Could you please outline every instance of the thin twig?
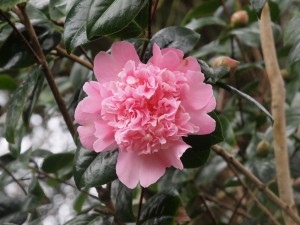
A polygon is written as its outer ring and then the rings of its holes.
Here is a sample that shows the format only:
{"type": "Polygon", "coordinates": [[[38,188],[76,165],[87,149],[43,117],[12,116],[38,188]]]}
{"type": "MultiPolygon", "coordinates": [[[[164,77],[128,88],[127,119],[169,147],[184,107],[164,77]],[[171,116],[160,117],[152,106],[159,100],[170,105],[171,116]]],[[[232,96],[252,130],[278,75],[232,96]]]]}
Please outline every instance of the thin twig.
{"type": "Polygon", "coordinates": [[[142,47],[142,49],[140,53],[140,59],[143,60],[144,55],[146,51],[148,44],[152,36],[152,29],[151,31],[152,23],[152,14],[154,14],[154,12],[152,12],[152,0],[148,0],[148,16],[147,33],[147,39],[144,43],[142,47]]]}
{"type": "MultiPolygon", "coordinates": [[[[59,92],[53,77],[54,77],[50,69],[49,68],[47,61],[40,44],[34,29],[26,12],[25,7],[26,6],[20,5],[18,7],[14,8],[15,13],[17,14],[21,21],[24,25],[29,35],[31,41],[34,48],[34,53],[32,53],[36,56],[37,54],[37,61],[42,67],[44,71],[45,76],[59,108],[65,121],[68,128],[73,138],[75,135],[76,131],[71,118],[68,112],[67,108],[63,99],[59,92]]],[[[25,38],[26,42],[29,42],[26,40],[25,38]]]]}
{"type": "Polygon", "coordinates": [[[138,212],[136,221],[136,225],[139,225],[140,218],[142,211],[143,196],[144,196],[145,189],[143,186],[141,189],[141,193],[139,201],[138,212]]]}
{"type": "Polygon", "coordinates": [[[210,217],[213,224],[218,225],[218,223],[213,213],[208,206],[205,199],[201,194],[200,196],[199,196],[205,207],[210,217]]]}
{"type": "Polygon", "coordinates": [[[88,62],[73,54],[68,54],[63,48],[57,47],[55,49],[59,55],[66,57],[72,60],[73,61],[78,63],[82,65],[91,70],[93,70],[93,65],[89,62],[88,62]]]}
{"type": "Polygon", "coordinates": [[[151,15],[152,18],[154,18],[156,11],[159,1],[160,0],[156,0],[153,7],[151,15]]]}
{"type": "MultiPolygon", "coordinates": [[[[236,209],[234,208],[230,205],[223,202],[219,201],[213,197],[206,195],[204,197],[205,199],[214,203],[220,207],[233,211],[236,209]]],[[[236,211],[236,213],[240,215],[249,219],[254,219],[242,209],[238,208],[236,211]]]]}
{"type": "Polygon", "coordinates": [[[251,197],[256,203],[259,208],[267,215],[274,225],[280,225],[280,223],[274,218],[272,214],[259,200],[251,190],[246,184],[240,177],[236,170],[231,166],[233,165],[228,164],[229,167],[238,179],[239,181],[247,191],[251,197]]]}
{"type": "Polygon", "coordinates": [[[16,27],[4,13],[0,10],[0,14],[3,18],[11,27],[16,33],[19,37],[20,39],[33,55],[34,57],[39,63],[40,64],[39,60],[40,60],[36,53],[33,49],[29,42],[27,40],[24,36],[16,27]]]}
{"type": "Polygon", "coordinates": [[[94,199],[99,200],[99,198],[98,197],[91,194],[87,191],[83,190],[79,190],[76,186],[68,182],[57,177],[54,177],[50,175],[49,174],[42,171],[37,168],[33,167],[31,167],[29,168],[33,170],[40,175],[40,178],[42,178],[42,176],[47,177],[49,179],[51,179],[57,181],[73,188],[81,192],[94,199]]]}
{"type": "Polygon", "coordinates": [[[1,163],[0,162],[0,167],[8,174],[21,189],[24,193],[26,195],[28,194],[24,187],[23,186],[9,170],[1,163]]]}
{"type": "Polygon", "coordinates": [[[285,203],[277,196],[263,183],[255,176],[243,166],[240,162],[233,158],[233,156],[229,155],[223,148],[218,145],[214,145],[211,149],[223,158],[224,160],[235,168],[257,186],[258,190],[262,192],[275,204],[284,212],[293,219],[296,223],[296,224],[300,225],[300,220],[297,214],[294,213],[290,206],[285,203]]]}
{"type": "Polygon", "coordinates": [[[228,225],[232,224],[237,214],[237,212],[240,207],[242,203],[242,202],[247,195],[247,190],[245,190],[237,205],[236,206],[234,212],[233,210],[233,214],[232,214],[228,223],[228,225]]]}
{"type": "Polygon", "coordinates": [[[93,65],[93,61],[88,55],[84,48],[80,45],[79,48],[80,50],[91,64],[92,65],[93,65]]]}

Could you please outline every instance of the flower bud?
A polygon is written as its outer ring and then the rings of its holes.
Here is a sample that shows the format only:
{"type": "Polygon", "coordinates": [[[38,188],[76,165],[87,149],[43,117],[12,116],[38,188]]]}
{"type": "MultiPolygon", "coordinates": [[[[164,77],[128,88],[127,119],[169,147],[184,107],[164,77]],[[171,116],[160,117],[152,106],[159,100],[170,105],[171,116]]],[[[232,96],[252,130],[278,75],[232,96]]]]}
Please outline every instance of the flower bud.
{"type": "Polygon", "coordinates": [[[257,144],[256,149],[256,153],[258,156],[265,157],[271,152],[272,148],[270,144],[267,140],[262,140],[257,144]]]}
{"type": "Polygon", "coordinates": [[[248,11],[243,10],[239,10],[241,11],[238,11],[233,14],[232,13],[231,20],[231,26],[234,27],[245,25],[248,23],[249,18],[247,12],[248,11]]]}
{"type": "Polygon", "coordinates": [[[230,70],[234,70],[238,66],[240,62],[233,59],[229,57],[225,56],[219,56],[215,58],[211,61],[211,65],[213,68],[222,67],[222,66],[230,68],[230,70]]]}

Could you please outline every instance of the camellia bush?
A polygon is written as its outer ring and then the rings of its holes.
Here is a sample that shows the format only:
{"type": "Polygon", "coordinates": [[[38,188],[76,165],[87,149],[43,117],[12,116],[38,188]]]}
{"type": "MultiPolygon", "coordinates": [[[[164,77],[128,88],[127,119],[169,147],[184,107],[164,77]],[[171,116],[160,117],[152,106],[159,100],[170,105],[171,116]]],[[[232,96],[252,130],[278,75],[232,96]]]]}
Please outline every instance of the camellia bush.
{"type": "Polygon", "coordinates": [[[223,224],[256,225],[300,224],[300,117],[300,2],[296,0],[192,0],[186,1],[154,0],[0,0],[0,216],[0,225],[109,225],[176,225],[219,225],[223,224]]]}

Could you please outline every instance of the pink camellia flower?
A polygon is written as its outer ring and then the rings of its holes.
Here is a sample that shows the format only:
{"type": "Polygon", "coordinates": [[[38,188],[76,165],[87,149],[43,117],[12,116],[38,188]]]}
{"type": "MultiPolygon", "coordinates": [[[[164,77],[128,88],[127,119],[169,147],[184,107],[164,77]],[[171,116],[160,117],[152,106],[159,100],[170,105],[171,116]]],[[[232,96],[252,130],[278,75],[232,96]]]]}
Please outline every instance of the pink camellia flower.
{"type": "Polygon", "coordinates": [[[183,52],[174,48],[166,48],[161,50],[155,43],[153,47],[153,55],[146,65],[141,62],[133,45],[127,42],[117,42],[112,45],[111,54],[100,52],[94,60],[94,72],[98,81],[86,82],[83,88],[87,95],[78,105],[75,112],[75,120],[79,124],[78,131],[82,145],[88,149],[98,152],[108,151],[118,148],[119,152],[116,167],[116,172],[120,181],[130,188],[134,188],[140,182],[141,186],[146,187],[156,182],[165,172],[166,168],[172,166],[179,169],[184,169],[180,157],[190,147],[182,140],[182,136],[193,134],[201,135],[211,133],[215,128],[215,122],[207,113],[212,111],[215,107],[216,103],[211,85],[203,83],[204,76],[196,59],[192,57],[183,58],[183,52]]]}

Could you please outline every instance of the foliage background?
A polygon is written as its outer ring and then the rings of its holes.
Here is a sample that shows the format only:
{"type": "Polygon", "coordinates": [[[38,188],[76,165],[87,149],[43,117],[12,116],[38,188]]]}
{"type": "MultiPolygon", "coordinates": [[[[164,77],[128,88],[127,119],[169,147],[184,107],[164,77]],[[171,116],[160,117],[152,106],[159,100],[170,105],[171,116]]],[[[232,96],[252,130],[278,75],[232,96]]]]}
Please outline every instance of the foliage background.
{"type": "MultiPolygon", "coordinates": [[[[270,109],[270,90],[262,56],[258,18],[265,1],[219,0],[176,1],[170,0],[151,1],[139,0],[135,1],[117,0],[106,15],[101,9],[100,4],[112,4],[111,0],[28,0],[0,0],[0,7],[0,156],[0,224],[131,224],[138,219],[140,224],[272,224],[273,219],[283,224],[282,213],[246,176],[237,176],[232,169],[220,156],[209,148],[216,143],[233,155],[253,174],[277,195],[273,146],[272,123],[262,108],[270,109]],[[218,103],[214,116],[219,121],[217,130],[212,135],[186,139],[193,147],[182,159],[187,169],[180,171],[170,168],[158,183],[142,191],[139,187],[131,191],[116,180],[115,171],[107,169],[109,165],[114,165],[117,153],[96,154],[82,149],[75,135],[75,145],[53,94],[53,88],[45,77],[43,64],[35,59],[8,21],[10,21],[33,47],[37,51],[20,20],[18,9],[24,9],[34,28],[56,85],[69,114],[73,118],[74,108],[83,96],[81,89],[84,82],[93,79],[90,60],[101,50],[108,50],[114,41],[127,39],[134,43],[139,52],[143,52],[143,41],[149,39],[150,43],[145,48],[144,61],[151,56],[151,45],[155,42],[162,47],[169,46],[176,47],[199,59],[208,81],[214,84],[218,103]],[[240,61],[239,67],[232,71],[225,67],[211,68],[210,64],[216,56],[225,55],[240,61]],[[247,11],[249,22],[238,26],[231,23],[230,18],[233,13],[242,9],[247,11]],[[151,23],[149,28],[149,2],[153,3],[151,23]],[[258,202],[262,203],[268,210],[269,214],[262,210],[258,202]],[[141,192],[143,197],[143,208],[139,210],[141,192]],[[224,92],[223,85],[232,92],[224,92]]],[[[268,1],[271,11],[272,24],[277,53],[286,88],[286,128],[293,189],[297,208],[300,208],[300,92],[300,59],[299,0],[272,1],[268,1]]]]}

